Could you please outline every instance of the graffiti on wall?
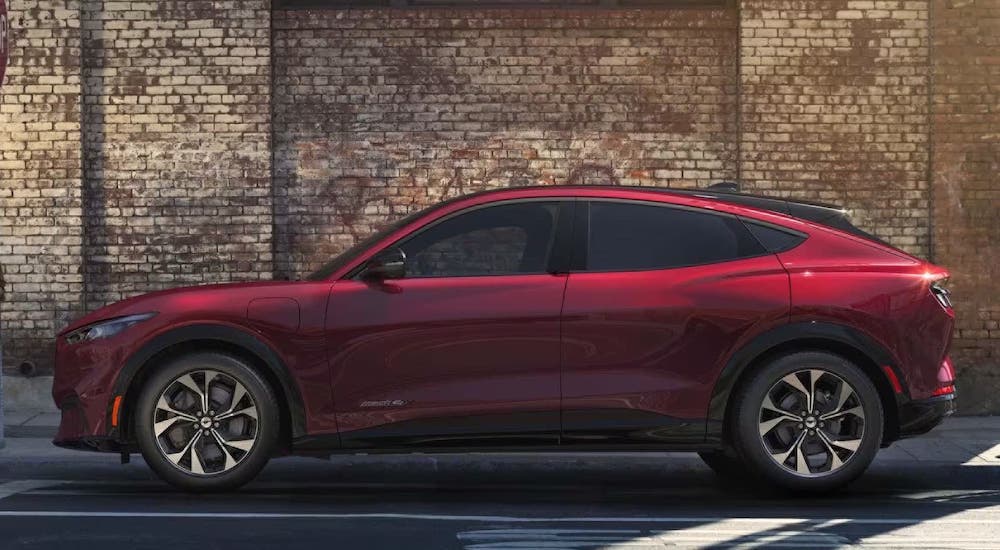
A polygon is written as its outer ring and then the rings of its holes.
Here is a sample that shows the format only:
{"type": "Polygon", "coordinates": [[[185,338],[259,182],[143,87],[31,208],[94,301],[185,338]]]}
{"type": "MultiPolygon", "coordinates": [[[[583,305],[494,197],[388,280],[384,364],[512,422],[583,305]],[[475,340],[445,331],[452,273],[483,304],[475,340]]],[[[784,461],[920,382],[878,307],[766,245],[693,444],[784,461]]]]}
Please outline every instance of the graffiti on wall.
{"type": "Polygon", "coordinates": [[[283,214],[276,219],[276,233],[280,237],[279,256],[285,255],[287,276],[303,274],[396,219],[451,198],[489,189],[543,185],[627,185],[696,186],[705,182],[654,180],[653,171],[646,167],[650,145],[614,133],[568,132],[559,150],[552,150],[552,142],[505,134],[455,144],[436,141],[388,143],[375,139],[359,140],[356,136],[299,140],[279,155],[278,185],[284,185],[276,211],[283,214]]]}

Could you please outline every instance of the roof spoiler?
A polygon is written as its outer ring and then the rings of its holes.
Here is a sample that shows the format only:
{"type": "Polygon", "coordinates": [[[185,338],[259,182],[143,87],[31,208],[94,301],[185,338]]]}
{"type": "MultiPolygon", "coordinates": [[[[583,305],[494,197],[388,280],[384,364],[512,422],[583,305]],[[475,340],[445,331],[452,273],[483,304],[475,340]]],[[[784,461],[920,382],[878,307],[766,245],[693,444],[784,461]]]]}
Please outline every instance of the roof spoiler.
{"type": "Polygon", "coordinates": [[[739,194],[741,190],[739,183],[735,182],[727,181],[723,181],[711,185],[707,187],[707,190],[728,193],[732,193],[739,194]]]}
{"type": "Polygon", "coordinates": [[[732,195],[728,197],[716,197],[730,202],[777,212],[843,231],[870,240],[891,246],[881,239],[855,226],[851,221],[845,210],[838,206],[827,204],[792,200],[784,198],[742,194],[739,183],[728,181],[723,181],[708,186],[704,190],[726,195],[732,195]]]}

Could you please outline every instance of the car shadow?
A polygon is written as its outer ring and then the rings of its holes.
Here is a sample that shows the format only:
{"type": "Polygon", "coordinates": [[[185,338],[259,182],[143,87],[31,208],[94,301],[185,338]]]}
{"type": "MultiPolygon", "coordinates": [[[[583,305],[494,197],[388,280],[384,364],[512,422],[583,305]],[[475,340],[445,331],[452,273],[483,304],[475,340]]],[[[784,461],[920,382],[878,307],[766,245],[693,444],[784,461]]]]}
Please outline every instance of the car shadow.
{"type": "MultiPolygon", "coordinates": [[[[879,460],[849,488],[825,495],[792,495],[760,486],[721,480],[693,455],[608,453],[597,455],[530,454],[337,456],[327,460],[288,458],[274,460],[253,483],[234,493],[191,496],[181,493],[156,480],[140,460],[116,470],[93,466],[78,467],[57,486],[35,492],[39,495],[72,494],[76,506],[87,509],[119,503],[139,512],[255,513],[357,517],[433,517],[464,518],[465,522],[444,521],[440,529],[454,529],[457,547],[475,549],[559,547],[584,549],[636,545],[703,545],[740,546],[779,545],[789,547],[840,546],[872,541],[891,544],[904,540],[909,530],[954,516],[1000,505],[1000,465],[959,463],[879,460]]],[[[8,498],[7,507],[20,501],[8,498]]]]}
{"type": "MultiPolygon", "coordinates": [[[[12,461],[0,453],[0,479],[51,479],[54,485],[3,500],[0,509],[23,508],[57,494],[73,495],[72,505],[85,509],[95,506],[127,506],[129,510],[153,512],[175,511],[384,517],[391,515],[463,517],[468,521],[455,527],[456,545],[472,549],[518,547],[602,548],[625,543],[696,544],[707,539],[726,546],[779,545],[797,547],[834,546],[870,541],[893,545],[915,530],[1000,505],[1000,439],[975,420],[954,419],[946,430],[898,443],[883,451],[865,474],[845,489],[824,495],[789,494],[757,485],[719,479],[693,453],[483,454],[336,455],[328,459],[290,457],[273,460],[253,483],[234,493],[191,496],[177,491],[156,479],[139,457],[122,467],[109,456],[77,454],[86,460],[12,461]]],[[[964,538],[982,535],[950,525],[949,540],[960,546],[964,538]]]]}

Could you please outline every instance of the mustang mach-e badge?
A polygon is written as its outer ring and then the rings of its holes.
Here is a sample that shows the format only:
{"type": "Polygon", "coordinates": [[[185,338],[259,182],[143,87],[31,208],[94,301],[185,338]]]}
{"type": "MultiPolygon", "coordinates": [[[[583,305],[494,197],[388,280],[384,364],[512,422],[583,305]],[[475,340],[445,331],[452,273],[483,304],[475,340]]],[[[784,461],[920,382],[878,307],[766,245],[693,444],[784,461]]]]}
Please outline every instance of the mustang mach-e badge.
{"type": "Polygon", "coordinates": [[[361,408],[380,408],[401,407],[409,404],[409,401],[401,400],[383,400],[381,401],[363,401],[360,405],[361,408]]]}

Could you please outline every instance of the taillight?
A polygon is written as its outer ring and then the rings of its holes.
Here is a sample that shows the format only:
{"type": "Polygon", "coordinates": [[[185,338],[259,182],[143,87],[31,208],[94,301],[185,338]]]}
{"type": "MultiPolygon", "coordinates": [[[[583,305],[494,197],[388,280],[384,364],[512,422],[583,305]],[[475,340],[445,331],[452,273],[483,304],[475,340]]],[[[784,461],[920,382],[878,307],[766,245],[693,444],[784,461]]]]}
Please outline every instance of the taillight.
{"type": "Polygon", "coordinates": [[[930,290],[939,303],[946,309],[953,309],[952,302],[950,296],[951,294],[945,285],[949,279],[940,279],[931,283],[930,290]]]}
{"type": "Polygon", "coordinates": [[[945,386],[937,389],[932,393],[932,397],[937,397],[945,395],[950,395],[955,393],[955,388],[952,384],[948,386],[945,386]]]}
{"type": "Polygon", "coordinates": [[[945,357],[940,365],[937,377],[938,387],[932,394],[933,397],[954,394],[956,390],[954,385],[955,379],[955,374],[954,367],[949,357],[945,357]]]}

